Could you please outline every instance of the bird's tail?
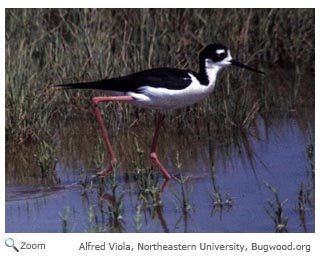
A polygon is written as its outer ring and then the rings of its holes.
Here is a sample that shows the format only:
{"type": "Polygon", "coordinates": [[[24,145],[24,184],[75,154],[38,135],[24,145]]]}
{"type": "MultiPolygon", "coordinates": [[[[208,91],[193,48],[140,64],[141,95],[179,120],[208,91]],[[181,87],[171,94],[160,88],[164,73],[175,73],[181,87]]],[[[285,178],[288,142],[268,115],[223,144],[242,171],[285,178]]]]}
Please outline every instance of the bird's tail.
{"type": "Polygon", "coordinates": [[[100,80],[100,81],[82,82],[78,83],[74,83],[64,84],[55,85],[53,86],[59,88],[72,89],[87,89],[106,90],[112,90],[111,84],[106,81],[108,80],[100,80]]]}

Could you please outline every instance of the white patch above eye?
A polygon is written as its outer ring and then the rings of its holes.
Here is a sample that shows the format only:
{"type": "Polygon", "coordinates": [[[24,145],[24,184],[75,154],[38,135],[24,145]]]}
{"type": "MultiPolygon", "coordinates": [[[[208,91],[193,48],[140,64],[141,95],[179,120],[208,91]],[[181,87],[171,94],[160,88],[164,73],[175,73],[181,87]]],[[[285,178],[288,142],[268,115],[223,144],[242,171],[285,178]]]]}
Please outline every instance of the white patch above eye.
{"type": "Polygon", "coordinates": [[[216,50],[216,53],[219,54],[225,53],[225,49],[220,49],[216,50]]]}

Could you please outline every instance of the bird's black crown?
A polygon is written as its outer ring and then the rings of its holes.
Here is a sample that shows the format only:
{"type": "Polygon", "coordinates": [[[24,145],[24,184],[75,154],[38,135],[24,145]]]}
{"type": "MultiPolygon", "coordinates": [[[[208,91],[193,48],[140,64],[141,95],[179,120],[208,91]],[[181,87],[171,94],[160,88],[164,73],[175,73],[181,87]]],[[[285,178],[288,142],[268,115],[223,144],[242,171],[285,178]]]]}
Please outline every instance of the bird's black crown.
{"type": "Polygon", "coordinates": [[[206,59],[210,59],[214,62],[218,62],[221,61],[227,57],[228,53],[228,48],[225,46],[221,44],[211,44],[207,46],[200,52],[200,57],[199,57],[201,61],[200,62],[206,59]]]}

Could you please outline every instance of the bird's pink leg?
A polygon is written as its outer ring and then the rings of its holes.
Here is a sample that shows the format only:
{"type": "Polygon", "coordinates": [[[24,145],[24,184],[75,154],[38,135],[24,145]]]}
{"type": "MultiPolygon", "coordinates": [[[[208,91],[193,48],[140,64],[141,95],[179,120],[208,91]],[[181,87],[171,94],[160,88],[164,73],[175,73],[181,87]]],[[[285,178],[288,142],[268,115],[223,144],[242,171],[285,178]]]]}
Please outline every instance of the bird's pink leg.
{"type": "Polygon", "coordinates": [[[106,129],[99,109],[98,106],[99,102],[108,101],[132,101],[134,97],[128,96],[103,96],[101,97],[96,97],[92,98],[92,106],[97,120],[99,124],[104,141],[108,152],[110,156],[110,164],[106,168],[96,174],[100,177],[104,177],[110,172],[111,172],[116,163],[116,160],[114,152],[106,129]]]}
{"type": "Polygon", "coordinates": [[[162,123],[164,119],[164,115],[161,115],[159,112],[157,115],[155,132],[154,135],[152,142],[152,145],[150,154],[150,158],[154,163],[160,170],[163,174],[167,181],[168,180],[172,178],[172,177],[167,170],[158,159],[156,151],[156,147],[160,130],[162,123]]]}

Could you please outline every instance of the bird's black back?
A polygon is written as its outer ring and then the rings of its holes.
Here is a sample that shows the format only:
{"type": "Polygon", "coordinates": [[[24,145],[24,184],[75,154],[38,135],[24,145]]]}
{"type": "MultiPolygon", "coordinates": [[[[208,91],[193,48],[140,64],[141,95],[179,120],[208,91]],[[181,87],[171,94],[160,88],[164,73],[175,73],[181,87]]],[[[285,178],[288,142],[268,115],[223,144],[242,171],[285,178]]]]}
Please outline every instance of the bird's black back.
{"type": "Polygon", "coordinates": [[[89,82],[67,84],[57,85],[57,86],[70,88],[87,89],[92,89],[112,91],[127,92],[138,92],[138,88],[142,86],[150,86],[156,88],[166,88],[174,90],[180,90],[186,88],[191,82],[191,78],[188,73],[192,73],[195,77],[199,77],[196,73],[188,70],[182,70],[170,68],[157,68],[155,69],[151,69],[121,77],[89,82]]]}

